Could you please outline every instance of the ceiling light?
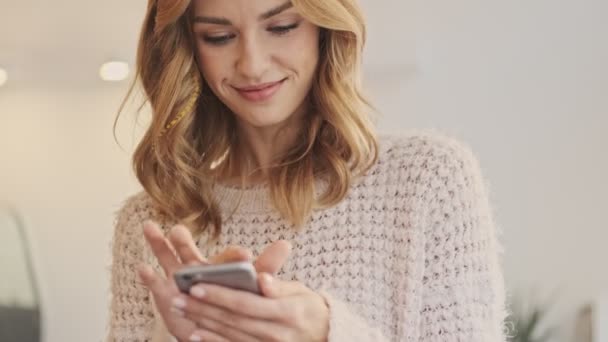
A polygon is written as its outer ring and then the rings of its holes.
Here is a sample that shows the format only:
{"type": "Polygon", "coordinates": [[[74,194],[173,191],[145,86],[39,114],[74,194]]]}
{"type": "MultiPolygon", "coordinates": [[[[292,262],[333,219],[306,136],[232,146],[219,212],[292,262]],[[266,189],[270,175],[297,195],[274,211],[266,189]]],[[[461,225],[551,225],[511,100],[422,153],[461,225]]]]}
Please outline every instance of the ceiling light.
{"type": "Polygon", "coordinates": [[[0,69],[0,86],[2,86],[6,83],[8,79],[8,75],[6,70],[1,68],[0,69]]]}
{"type": "Polygon", "coordinates": [[[111,61],[106,63],[101,66],[99,74],[101,78],[105,81],[120,81],[124,80],[128,77],[129,73],[129,67],[128,63],[124,62],[115,61],[111,61]]]}

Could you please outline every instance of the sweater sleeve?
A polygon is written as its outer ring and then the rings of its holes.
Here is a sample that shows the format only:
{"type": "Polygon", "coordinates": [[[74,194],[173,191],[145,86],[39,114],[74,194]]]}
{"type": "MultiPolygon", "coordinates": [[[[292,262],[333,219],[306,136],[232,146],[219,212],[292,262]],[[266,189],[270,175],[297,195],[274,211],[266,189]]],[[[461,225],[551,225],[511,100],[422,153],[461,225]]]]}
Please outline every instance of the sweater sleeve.
{"type": "Polygon", "coordinates": [[[330,312],[329,331],[327,342],[367,342],[371,341],[378,342],[388,342],[389,340],[376,328],[371,326],[363,319],[349,308],[347,304],[339,299],[328,291],[322,290],[318,292],[325,300],[330,312]]]}
{"type": "Polygon", "coordinates": [[[464,341],[473,342],[504,341],[503,323],[505,315],[504,302],[504,283],[499,260],[500,246],[497,239],[488,199],[478,163],[469,149],[454,142],[431,154],[426,161],[428,179],[422,182],[425,186],[426,219],[424,228],[425,242],[425,250],[421,315],[421,327],[420,342],[449,342],[464,341]]]}
{"type": "Polygon", "coordinates": [[[146,218],[148,209],[141,203],[141,199],[131,198],[118,213],[115,222],[115,228],[112,243],[111,286],[111,295],[110,312],[108,333],[106,337],[106,342],[148,342],[153,341],[153,333],[155,329],[155,314],[149,291],[141,284],[136,271],[137,265],[145,260],[144,255],[145,250],[143,233],[141,227],[142,223],[146,218]]]}

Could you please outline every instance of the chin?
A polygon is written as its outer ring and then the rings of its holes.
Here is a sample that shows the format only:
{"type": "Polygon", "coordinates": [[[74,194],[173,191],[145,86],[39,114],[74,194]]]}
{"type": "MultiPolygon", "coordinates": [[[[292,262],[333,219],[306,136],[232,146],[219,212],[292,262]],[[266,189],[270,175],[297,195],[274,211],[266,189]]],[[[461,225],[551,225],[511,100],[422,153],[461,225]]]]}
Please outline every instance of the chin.
{"type": "Polygon", "coordinates": [[[237,120],[242,124],[251,127],[257,128],[261,128],[272,127],[284,123],[289,117],[289,115],[285,115],[285,111],[273,110],[267,110],[261,109],[253,110],[249,109],[249,111],[245,111],[235,112],[237,120]]]}
{"type": "Polygon", "coordinates": [[[287,120],[289,116],[281,115],[275,115],[267,113],[265,113],[258,115],[252,115],[250,114],[239,118],[243,121],[248,125],[256,128],[260,128],[271,127],[281,124],[287,120]]]}

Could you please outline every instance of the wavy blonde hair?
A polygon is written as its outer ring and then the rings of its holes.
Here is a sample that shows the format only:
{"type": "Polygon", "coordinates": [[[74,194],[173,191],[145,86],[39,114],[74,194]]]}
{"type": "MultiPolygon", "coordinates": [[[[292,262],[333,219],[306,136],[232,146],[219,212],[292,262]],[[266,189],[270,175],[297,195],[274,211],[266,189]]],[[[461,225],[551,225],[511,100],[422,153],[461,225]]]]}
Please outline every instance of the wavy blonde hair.
{"type": "MultiPolygon", "coordinates": [[[[213,185],[238,164],[237,155],[238,143],[235,117],[204,83],[197,65],[192,32],[192,12],[189,0],[150,0],[140,36],[137,55],[136,77],[119,111],[118,116],[139,81],[152,108],[152,121],[133,156],[133,167],[140,182],[162,213],[191,228],[196,235],[210,229],[214,240],[219,237],[222,229],[222,214],[212,192],[213,185]],[[190,111],[188,106],[189,98],[203,85],[194,107],[190,111]],[[178,123],[174,117],[189,112],[178,123]]],[[[311,111],[296,143],[270,170],[269,186],[273,203],[277,210],[296,227],[302,226],[310,216],[313,209],[330,207],[343,200],[355,178],[367,172],[377,160],[378,144],[369,115],[372,108],[362,94],[360,82],[361,57],[366,35],[363,15],[355,0],[292,0],[294,8],[305,18],[320,28],[320,53],[316,76],[308,97],[311,111]],[[319,198],[315,197],[315,179],[325,179],[327,186],[319,198]]]]}

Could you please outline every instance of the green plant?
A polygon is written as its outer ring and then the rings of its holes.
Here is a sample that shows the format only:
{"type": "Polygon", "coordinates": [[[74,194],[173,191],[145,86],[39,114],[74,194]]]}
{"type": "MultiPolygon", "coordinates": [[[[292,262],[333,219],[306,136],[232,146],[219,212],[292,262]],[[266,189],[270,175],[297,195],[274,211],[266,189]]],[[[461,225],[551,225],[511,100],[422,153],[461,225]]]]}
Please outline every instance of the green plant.
{"type": "Polygon", "coordinates": [[[551,302],[547,301],[547,303],[539,304],[532,301],[525,305],[514,303],[511,306],[511,312],[506,319],[506,323],[509,330],[508,337],[508,342],[545,342],[555,335],[555,326],[543,326],[547,316],[550,311],[551,302]]]}

